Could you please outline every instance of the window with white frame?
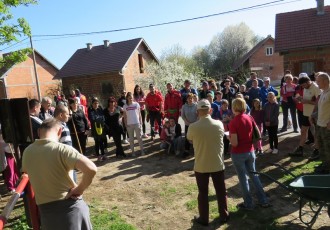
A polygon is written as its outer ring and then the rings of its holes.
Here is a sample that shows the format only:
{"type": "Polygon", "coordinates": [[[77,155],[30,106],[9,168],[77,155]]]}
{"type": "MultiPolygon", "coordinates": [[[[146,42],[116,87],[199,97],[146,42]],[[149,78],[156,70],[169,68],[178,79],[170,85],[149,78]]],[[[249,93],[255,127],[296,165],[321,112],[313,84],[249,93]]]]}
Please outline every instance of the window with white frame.
{"type": "Polygon", "coordinates": [[[273,55],[273,47],[266,47],[266,56],[270,56],[273,55]]]}

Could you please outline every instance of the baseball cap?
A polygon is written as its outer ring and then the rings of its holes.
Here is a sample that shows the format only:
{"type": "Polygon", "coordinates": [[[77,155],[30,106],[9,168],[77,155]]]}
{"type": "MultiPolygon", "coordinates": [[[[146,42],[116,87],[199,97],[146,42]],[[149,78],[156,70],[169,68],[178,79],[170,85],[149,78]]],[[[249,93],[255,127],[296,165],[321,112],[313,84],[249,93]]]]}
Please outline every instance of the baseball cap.
{"type": "Polygon", "coordinates": [[[204,99],[203,99],[199,101],[197,105],[197,110],[206,109],[210,109],[211,107],[210,102],[208,100],[204,99]]]}
{"type": "Polygon", "coordinates": [[[270,78],[269,77],[265,77],[264,76],[263,81],[270,81],[270,78]]]}
{"type": "Polygon", "coordinates": [[[300,73],[299,76],[299,78],[304,77],[308,77],[308,74],[306,73],[300,73]]]}

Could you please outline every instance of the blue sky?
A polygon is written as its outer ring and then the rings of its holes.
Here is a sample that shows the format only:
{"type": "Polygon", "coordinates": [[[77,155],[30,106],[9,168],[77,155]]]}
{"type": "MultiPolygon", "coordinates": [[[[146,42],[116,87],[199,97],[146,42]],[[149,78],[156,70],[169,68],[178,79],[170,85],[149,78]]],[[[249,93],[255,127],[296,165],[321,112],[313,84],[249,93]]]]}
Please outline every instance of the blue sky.
{"type": "MultiPolygon", "coordinates": [[[[101,31],[147,25],[196,17],[223,12],[270,2],[275,0],[185,0],[168,0],[164,1],[148,0],[135,1],[131,0],[112,1],[104,0],[52,0],[40,0],[38,4],[27,7],[19,7],[12,10],[15,17],[25,17],[31,26],[33,35],[59,34],[101,31]]],[[[86,43],[90,42],[94,45],[101,45],[105,39],[116,42],[140,37],[144,38],[155,54],[159,57],[163,51],[175,44],[180,44],[189,52],[196,46],[208,45],[213,36],[221,32],[226,26],[238,24],[244,22],[258,35],[265,37],[269,34],[274,36],[275,26],[275,15],[279,13],[311,8],[316,8],[316,0],[285,0],[283,4],[257,9],[223,15],[192,21],[156,27],[135,30],[76,37],[50,39],[46,37],[34,37],[34,47],[50,61],[60,69],[78,48],[86,48],[86,43]]],[[[7,52],[29,46],[28,40],[3,52],[7,52]]],[[[330,0],[325,0],[325,5],[330,5],[330,0]]]]}

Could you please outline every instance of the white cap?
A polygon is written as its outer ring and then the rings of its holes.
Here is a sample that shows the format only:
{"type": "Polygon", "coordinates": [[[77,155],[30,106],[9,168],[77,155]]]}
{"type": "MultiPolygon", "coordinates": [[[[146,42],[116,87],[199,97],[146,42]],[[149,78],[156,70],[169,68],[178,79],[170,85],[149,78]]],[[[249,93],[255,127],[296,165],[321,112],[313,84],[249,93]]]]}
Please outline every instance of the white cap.
{"type": "Polygon", "coordinates": [[[199,101],[197,105],[197,110],[206,109],[210,109],[211,107],[210,102],[208,100],[204,99],[203,99],[199,101]]]}
{"type": "Polygon", "coordinates": [[[265,77],[264,76],[263,81],[270,81],[270,78],[269,77],[265,77]]]}
{"type": "Polygon", "coordinates": [[[299,78],[304,77],[308,77],[308,74],[306,73],[300,73],[299,76],[299,78]]]}

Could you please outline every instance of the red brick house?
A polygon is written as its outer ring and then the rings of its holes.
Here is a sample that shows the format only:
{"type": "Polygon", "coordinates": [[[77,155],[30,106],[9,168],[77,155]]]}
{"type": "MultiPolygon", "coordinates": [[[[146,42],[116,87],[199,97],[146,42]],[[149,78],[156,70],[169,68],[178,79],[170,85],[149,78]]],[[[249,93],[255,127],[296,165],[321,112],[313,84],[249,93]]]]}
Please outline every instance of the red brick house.
{"type": "Polygon", "coordinates": [[[105,40],[103,45],[93,47],[92,44],[88,43],[86,48],[77,50],[61,69],[55,77],[56,79],[62,79],[63,90],[68,90],[74,88],[79,88],[83,94],[89,98],[93,96],[99,97],[103,100],[107,99],[110,96],[119,96],[120,92],[124,89],[127,91],[133,92],[135,84],[134,83],[134,77],[138,75],[146,75],[145,68],[148,62],[153,61],[159,62],[158,60],[145,41],[141,38],[113,43],[109,43],[109,41],[105,40]]]}
{"type": "Polygon", "coordinates": [[[274,47],[275,42],[273,38],[269,35],[255,46],[247,53],[240,59],[236,62],[235,62],[233,67],[236,71],[239,70],[243,71],[246,70],[257,72],[260,78],[265,77],[270,77],[272,84],[278,81],[282,78],[283,74],[283,57],[278,54],[280,53],[275,52],[274,47]]]}
{"type": "MultiPolygon", "coordinates": [[[[32,54],[30,54],[25,61],[16,64],[8,68],[4,68],[0,69],[0,98],[22,98],[26,97],[30,99],[33,98],[38,98],[38,94],[32,54]]],[[[53,97],[53,93],[57,90],[60,85],[60,80],[52,80],[59,70],[59,69],[42,55],[37,51],[35,49],[36,65],[39,85],[41,97],[48,96],[53,97]]]]}
{"type": "Polygon", "coordinates": [[[300,72],[305,72],[311,74],[314,72],[321,71],[330,72],[330,6],[324,6],[323,1],[318,1],[318,7],[315,8],[278,14],[276,16],[275,41],[275,51],[280,53],[284,59],[284,70],[289,69],[296,77],[300,72]]]}

